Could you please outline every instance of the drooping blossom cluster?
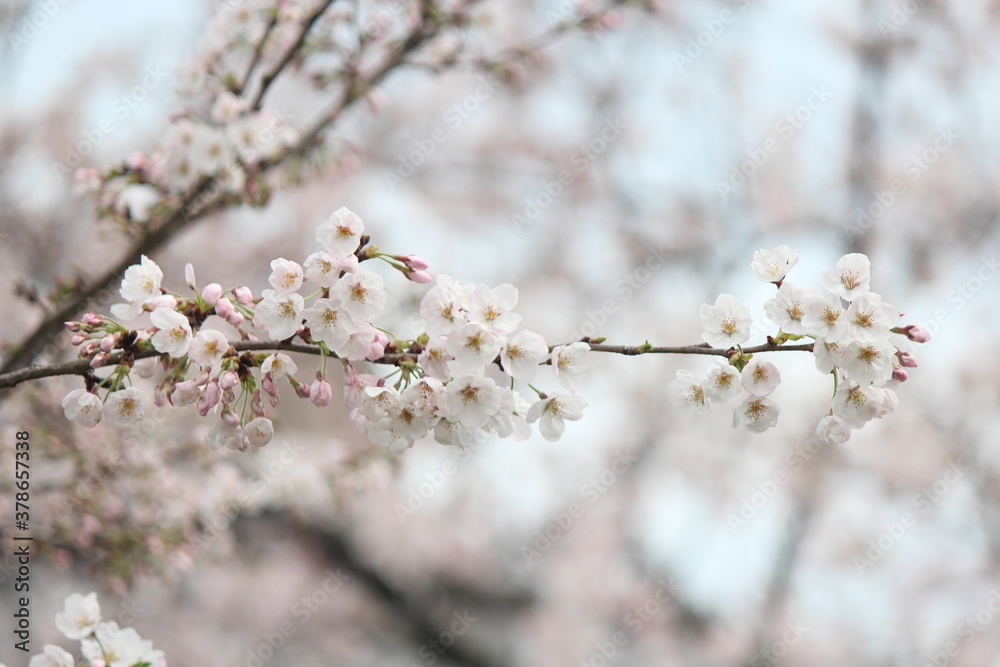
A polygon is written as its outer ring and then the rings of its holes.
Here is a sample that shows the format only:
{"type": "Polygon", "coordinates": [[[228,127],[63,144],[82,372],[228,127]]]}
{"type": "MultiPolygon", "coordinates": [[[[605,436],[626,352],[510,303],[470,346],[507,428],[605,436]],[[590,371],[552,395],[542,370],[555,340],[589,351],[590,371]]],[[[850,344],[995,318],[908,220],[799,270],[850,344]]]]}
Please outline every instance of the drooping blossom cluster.
{"type": "MultiPolygon", "coordinates": [[[[69,639],[80,642],[80,652],[87,662],[79,665],[115,667],[166,667],[167,663],[163,651],[153,648],[151,641],[142,639],[133,627],[120,627],[115,621],[102,621],[100,608],[96,593],[92,592],[84,596],[78,593],[71,594],[65,601],[63,611],[56,615],[56,627],[69,639]]],[[[29,667],[76,667],[77,663],[71,653],[56,645],[50,644],[43,647],[43,652],[31,658],[29,667]]]]}
{"type": "MultiPolygon", "coordinates": [[[[852,430],[893,411],[898,401],[890,383],[907,380],[907,367],[916,367],[912,343],[929,341],[929,334],[917,325],[900,326],[901,314],[870,289],[870,260],[863,254],[853,253],[841,257],[834,270],[820,275],[821,289],[802,286],[785,280],[788,271],[797,263],[799,254],[784,245],[755,252],[751,268],[760,280],[777,285],[777,295],[764,304],[765,316],[780,328],[776,335],[768,337],[767,344],[775,348],[791,340],[813,339],[813,353],[817,369],[834,377],[835,391],[830,412],[818,423],[817,436],[825,442],[846,442],[852,430]]],[[[777,366],[742,351],[742,345],[750,339],[751,312],[732,295],[721,294],[712,305],[704,304],[699,308],[705,343],[730,352],[729,361],[714,366],[705,376],[681,369],[669,388],[671,400],[689,415],[707,411],[712,403],[724,403],[739,397],[733,420],[734,427],[741,425],[758,433],[776,425],[780,409],[769,397],[781,380],[777,366]]]]}
{"type": "Polygon", "coordinates": [[[339,358],[345,372],[345,399],[355,423],[375,443],[399,452],[430,432],[440,443],[465,445],[481,432],[524,439],[535,421],[545,439],[558,440],[568,420],[578,420],[586,403],[575,394],[581,376],[588,368],[590,346],[583,341],[550,348],[540,335],[518,328],[521,317],[513,312],[518,291],[508,283],[492,289],[441,276],[423,299],[420,310],[426,321],[424,332],[411,339],[396,339],[370,321],[384,309],[388,298],[381,276],[360,266],[366,260],[381,259],[419,285],[431,282],[427,262],[414,255],[389,255],[370,245],[360,217],[343,207],[316,229],[317,250],[300,263],[280,257],[271,262],[270,286],[256,298],[246,285],[224,290],[217,282],[198,290],[192,266],[185,269],[191,297],[169,292],[162,286],[163,271],[147,257],[126,271],[119,291],[125,302],[111,306],[112,318],[89,313],[79,322],[67,322],[80,353],[94,370],[115,362],[112,371],[102,379],[92,372],[87,375],[87,388],[72,391],[62,400],[66,417],[92,428],[104,418],[124,427],[141,421],[150,401],[130,382],[132,372],[155,380],[155,405],[194,406],[201,416],[218,416],[206,438],[209,446],[242,450],[267,444],[275,433],[265,405],[278,406],[278,383],[289,383],[297,395],[323,408],[332,400],[332,388],[327,378],[327,358],[339,358]],[[297,378],[298,366],[286,352],[295,341],[322,355],[321,367],[311,384],[297,378]],[[567,393],[545,394],[530,385],[542,366],[550,366],[567,393]],[[364,361],[390,364],[396,368],[387,378],[357,371],[354,364],[364,361]],[[125,325],[148,313],[150,326],[134,328],[125,325]],[[537,395],[532,403],[516,390],[521,386],[537,395]]]}

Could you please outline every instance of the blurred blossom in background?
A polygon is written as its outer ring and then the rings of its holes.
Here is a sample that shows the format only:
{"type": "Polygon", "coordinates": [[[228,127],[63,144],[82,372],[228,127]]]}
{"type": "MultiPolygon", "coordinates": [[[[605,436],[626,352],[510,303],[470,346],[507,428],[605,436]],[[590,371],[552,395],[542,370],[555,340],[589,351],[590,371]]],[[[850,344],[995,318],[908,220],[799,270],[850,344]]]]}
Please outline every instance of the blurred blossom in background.
{"type": "MultiPolygon", "coordinates": [[[[463,451],[425,440],[398,457],[366,442],[337,400],[321,411],[293,398],[284,402],[271,445],[253,454],[207,449],[205,423],[182,410],[161,411],[138,430],[80,430],[63,419],[59,401],[75,383],[63,377],[20,387],[0,401],[3,461],[10,461],[15,429],[33,429],[33,514],[39,542],[33,573],[33,651],[61,639],[52,621],[70,592],[100,591],[103,616],[133,626],[175,665],[657,665],[1000,665],[1000,469],[996,329],[998,228],[1000,4],[927,0],[658,2],[655,12],[622,2],[604,25],[567,34],[503,77],[470,68],[403,67],[344,115],[335,132],[340,157],[333,168],[276,187],[267,206],[216,212],[157,251],[156,261],[178,286],[188,261],[203,281],[262,289],[271,258],[307,256],[317,224],[342,205],[358,213],[386,250],[418,253],[438,272],[479,283],[516,285],[524,325],[555,344],[590,334],[620,345],[700,343],[699,305],[731,293],[752,310],[752,345],[773,331],[762,308],[774,291],[749,268],[755,250],[787,244],[801,253],[789,276],[810,287],[846,253],[866,253],[872,260],[872,288],[931,332],[889,418],[873,422],[842,445],[819,445],[812,433],[829,406],[831,388],[808,354],[772,355],[783,382],[769,397],[782,408],[777,426],[759,435],[731,428],[729,412],[685,417],[665,392],[679,367],[706,372],[716,361],[698,357],[591,355],[592,368],[579,390],[590,406],[558,442],[491,440],[463,451]]],[[[75,275],[93,275],[127,246],[53,162],[103,168],[152,147],[180,108],[177,68],[191,57],[218,8],[200,0],[159,3],[77,0],[5,4],[0,10],[0,340],[13,345],[44,315],[30,288],[45,294],[75,275]]],[[[482,1],[466,48],[493,54],[586,8],[588,1],[482,1]]],[[[318,111],[315,91],[290,85],[281,91],[280,113],[294,128],[306,127],[318,111]]],[[[413,327],[423,289],[407,283],[389,303],[391,325],[413,327]]],[[[9,544],[3,543],[3,618],[14,608],[9,544]]],[[[11,516],[10,471],[5,463],[0,508],[11,516]]],[[[362,2],[344,6],[374,16],[394,3],[362,2]]],[[[0,658],[14,666],[21,658],[5,646],[0,658]]],[[[302,357],[305,378],[318,360],[302,357]]]]}

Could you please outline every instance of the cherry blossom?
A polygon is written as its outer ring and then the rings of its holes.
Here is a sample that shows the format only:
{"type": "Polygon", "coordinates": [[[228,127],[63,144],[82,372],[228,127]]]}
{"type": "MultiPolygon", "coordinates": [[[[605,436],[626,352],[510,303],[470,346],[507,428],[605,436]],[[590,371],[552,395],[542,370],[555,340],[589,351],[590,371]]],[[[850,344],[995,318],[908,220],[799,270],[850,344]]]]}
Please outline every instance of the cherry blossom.
{"type": "Polygon", "coordinates": [[[554,347],[551,354],[550,359],[557,378],[564,387],[572,392],[576,392],[580,381],[590,368],[590,347],[587,343],[577,342],[567,345],[554,347]]]}
{"type": "Polygon", "coordinates": [[[257,306],[254,312],[254,324],[267,330],[269,335],[276,340],[286,339],[295,334],[301,324],[301,314],[304,307],[303,297],[295,293],[289,294],[282,294],[272,290],[263,290],[262,295],[262,300],[257,306]]]}
{"type": "Polygon", "coordinates": [[[43,654],[32,657],[28,667],[75,667],[75,662],[73,656],[60,647],[52,644],[43,647],[43,654]]]}
{"type": "Polygon", "coordinates": [[[742,425],[751,431],[760,433],[774,426],[777,422],[780,411],[776,404],[766,398],[749,395],[735,411],[733,421],[733,428],[742,425]]]}
{"type": "Polygon", "coordinates": [[[871,277],[870,270],[871,266],[869,258],[864,254],[852,253],[843,256],[837,261],[835,271],[822,273],[820,277],[821,283],[824,288],[838,295],[849,302],[868,291],[871,277]]]}
{"type": "Polygon", "coordinates": [[[359,217],[347,208],[342,207],[334,212],[316,231],[316,241],[325,251],[335,256],[340,257],[354,253],[358,246],[364,229],[364,225],[359,217]]]}
{"type": "Polygon", "coordinates": [[[559,440],[565,430],[565,420],[576,421],[582,418],[583,410],[588,404],[582,397],[571,394],[553,394],[534,403],[529,410],[525,419],[529,423],[539,422],[539,432],[547,440],[553,442],[559,440]]]}
{"type": "Polygon", "coordinates": [[[816,428],[816,435],[823,444],[842,444],[848,441],[851,434],[851,430],[843,419],[835,415],[827,415],[822,418],[816,428]]]}
{"type": "Polygon", "coordinates": [[[55,625],[68,639],[80,640],[92,634],[101,620],[101,612],[96,592],[92,592],[85,595],[76,593],[72,594],[65,600],[63,611],[56,616],[55,625]]]}
{"type": "Polygon", "coordinates": [[[521,330],[510,335],[500,353],[501,363],[504,370],[516,380],[525,383],[531,383],[539,371],[539,366],[549,355],[549,349],[543,337],[528,330],[521,330]]]}
{"type": "Polygon", "coordinates": [[[347,275],[336,283],[331,290],[331,295],[339,297],[347,311],[359,319],[366,319],[380,312],[384,307],[387,301],[387,296],[382,278],[371,271],[360,269],[355,272],[347,275]]]}
{"type": "Polygon", "coordinates": [[[494,334],[480,324],[470,323],[451,332],[447,339],[446,350],[454,358],[448,365],[450,373],[455,376],[470,373],[480,373],[486,365],[490,363],[497,357],[501,350],[501,343],[494,334]]]}
{"type": "Polygon", "coordinates": [[[667,388],[667,395],[671,402],[680,409],[683,414],[688,415],[702,414],[706,412],[711,404],[705,378],[689,370],[679,368],[674,379],[667,388]]]}
{"type": "Polygon", "coordinates": [[[799,256],[799,251],[792,252],[789,245],[780,245],[769,251],[762,249],[754,252],[751,267],[756,275],[761,281],[780,284],[790,269],[797,263],[799,256]]]}
{"type": "Polygon", "coordinates": [[[725,403],[741,393],[741,373],[728,363],[723,363],[713,367],[708,371],[706,381],[704,385],[708,397],[712,400],[725,403]]]}
{"type": "Polygon", "coordinates": [[[214,366],[220,362],[229,348],[228,341],[222,332],[214,329],[203,329],[194,336],[188,348],[188,356],[196,363],[204,367],[214,366]]]}
{"type": "Polygon", "coordinates": [[[92,428],[98,424],[103,416],[103,404],[98,396],[82,389],[77,389],[72,391],[63,399],[62,404],[66,418],[79,423],[85,427],[92,428]]]}
{"type": "Polygon", "coordinates": [[[269,277],[269,282],[276,292],[283,294],[290,294],[296,292],[301,287],[304,276],[303,269],[298,263],[281,258],[273,260],[270,264],[272,271],[269,277]]]}
{"type": "Polygon", "coordinates": [[[312,307],[305,309],[302,313],[313,339],[324,342],[331,350],[340,350],[346,345],[351,335],[357,331],[357,327],[351,315],[343,306],[343,302],[338,298],[317,300],[312,307]]]}
{"type": "Polygon", "coordinates": [[[484,326],[494,333],[507,334],[513,332],[521,320],[521,316],[512,312],[518,300],[518,292],[516,288],[506,283],[495,288],[491,289],[485,285],[478,286],[472,294],[468,308],[470,321],[484,326]]]}
{"type": "Polygon", "coordinates": [[[148,400],[138,389],[132,387],[109,394],[105,404],[105,415],[109,421],[120,426],[127,426],[137,423],[142,419],[148,400]]]}
{"type": "Polygon", "coordinates": [[[482,427],[492,415],[499,410],[501,403],[501,398],[496,385],[491,379],[470,374],[454,379],[447,387],[447,402],[446,407],[449,420],[460,423],[470,429],[477,429],[482,427]]]}
{"type": "Polygon", "coordinates": [[[775,297],[764,304],[765,313],[769,319],[780,327],[783,332],[796,335],[806,335],[808,331],[803,319],[806,315],[807,305],[811,299],[819,295],[815,289],[808,289],[787,281],[780,286],[775,297]]]}
{"type": "Polygon", "coordinates": [[[177,358],[182,357],[187,354],[192,335],[192,331],[187,317],[176,311],[165,307],[159,307],[153,311],[150,317],[150,321],[158,330],[152,337],[152,343],[156,350],[177,358]]]}
{"type": "Polygon", "coordinates": [[[742,385],[745,390],[757,398],[769,395],[778,385],[781,379],[778,369],[772,364],[754,357],[742,371],[742,385]]]}
{"type": "Polygon", "coordinates": [[[752,322],[750,310],[740,304],[736,297],[728,294],[721,294],[716,300],[714,306],[707,304],[701,304],[699,311],[703,331],[702,336],[703,340],[713,346],[726,349],[745,342],[749,339],[750,333],[749,329],[752,322]]]}

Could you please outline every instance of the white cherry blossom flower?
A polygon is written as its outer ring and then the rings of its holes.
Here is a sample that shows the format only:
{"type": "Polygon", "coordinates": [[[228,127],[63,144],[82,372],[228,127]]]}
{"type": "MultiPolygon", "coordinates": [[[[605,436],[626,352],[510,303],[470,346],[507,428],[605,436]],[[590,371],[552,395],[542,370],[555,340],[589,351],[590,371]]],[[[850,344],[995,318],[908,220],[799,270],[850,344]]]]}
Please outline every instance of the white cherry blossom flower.
{"type": "Polygon", "coordinates": [[[845,336],[850,339],[874,343],[888,340],[890,332],[890,326],[891,318],[897,317],[894,310],[890,305],[883,303],[881,296],[872,292],[866,292],[855,299],[845,313],[846,329],[845,336]]]}
{"type": "Polygon", "coordinates": [[[828,341],[824,338],[817,338],[814,343],[813,350],[816,366],[819,371],[823,373],[828,373],[832,372],[834,368],[839,367],[843,362],[847,345],[844,343],[828,341]]]}
{"type": "Polygon", "coordinates": [[[142,419],[148,400],[139,390],[133,387],[110,393],[105,401],[105,415],[109,421],[120,426],[128,426],[136,423],[142,419]]]}
{"type": "Polygon", "coordinates": [[[780,373],[774,365],[766,361],[762,361],[755,357],[746,366],[742,372],[742,387],[755,397],[761,397],[769,395],[780,383],[780,373]]]}
{"type": "Polygon", "coordinates": [[[56,615],[55,622],[56,628],[71,640],[80,640],[90,635],[101,621],[101,613],[96,593],[92,592],[86,595],[82,595],[78,593],[71,594],[65,601],[63,611],[56,615]]]}
{"type": "Polygon", "coordinates": [[[290,356],[284,353],[278,352],[270,355],[261,363],[261,373],[269,374],[276,378],[284,377],[286,375],[293,375],[298,371],[297,366],[290,356]]]}
{"type": "Polygon", "coordinates": [[[676,372],[675,379],[667,386],[667,395],[671,402],[680,409],[683,414],[688,415],[702,414],[708,411],[710,404],[709,392],[706,386],[706,380],[695,372],[685,369],[681,369],[676,372]]]}
{"type": "Polygon", "coordinates": [[[103,404],[98,396],[82,389],[77,389],[72,391],[63,399],[62,404],[66,418],[88,428],[92,428],[100,422],[103,416],[103,404]]]}
{"type": "Polygon", "coordinates": [[[772,427],[776,424],[780,411],[776,404],[767,398],[749,395],[735,411],[733,421],[733,428],[742,425],[752,432],[762,432],[772,427]]]}
{"type": "Polygon", "coordinates": [[[549,356],[549,349],[543,337],[536,333],[525,330],[521,330],[510,335],[500,353],[501,363],[504,371],[516,380],[526,384],[532,382],[539,369],[539,365],[549,356]]]}
{"type": "Polygon", "coordinates": [[[707,304],[701,304],[699,311],[703,332],[702,337],[705,342],[715,347],[726,349],[746,342],[749,338],[752,319],[749,309],[741,305],[734,295],[722,294],[717,297],[714,306],[707,304]]]}
{"type": "Polygon", "coordinates": [[[222,332],[214,329],[202,329],[192,340],[188,349],[188,355],[191,360],[203,367],[210,367],[221,362],[229,347],[228,341],[222,332]]]}
{"type": "Polygon", "coordinates": [[[154,296],[159,295],[163,273],[156,263],[142,254],[140,264],[133,265],[126,269],[121,285],[120,292],[121,297],[129,302],[142,302],[154,296]]]}
{"type": "Polygon", "coordinates": [[[754,252],[753,260],[751,267],[756,275],[761,281],[769,283],[777,283],[782,281],[790,269],[797,263],[799,256],[799,251],[793,252],[788,245],[780,245],[769,251],[762,249],[754,252]]]}
{"type": "Polygon", "coordinates": [[[168,308],[161,307],[154,310],[150,317],[150,321],[158,330],[152,337],[151,341],[156,350],[175,358],[179,358],[187,354],[192,337],[192,331],[187,316],[168,308]]]}
{"type": "Polygon", "coordinates": [[[564,387],[572,392],[576,392],[580,381],[590,368],[590,359],[589,355],[591,351],[589,344],[582,342],[575,342],[570,344],[553,348],[550,359],[557,378],[564,387]]]}
{"type": "Polygon", "coordinates": [[[395,388],[383,386],[370,386],[365,388],[361,398],[360,409],[363,415],[372,422],[388,417],[392,413],[398,410],[401,404],[401,396],[395,388]]]}
{"type": "Polygon", "coordinates": [[[364,230],[364,226],[360,218],[347,208],[343,207],[336,211],[317,229],[316,240],[323,250],[335,256],[342,257],[354,253],[358,247],[364,230]]]}
{"type": "Polygon", "coordinates": [[[312,338],[326,344],[329,349],[336,351],[346,345],[350,337],[357,329],[354,320],[339,298],[317,299],[312,307],[305,309],[302,314],[309,329],[312,338]]]}
{"type": "Polygon", "coordinates": [[[358,259],[354,254],[343,257],[337,257],[325,251],[317,251],[307,257],[304,264],[304,275],[306,279],[317,283],[324,288],[331,288],[340,277],[341,272],[355,272],[358,267],[358,259]]]}
{"type": "Polygon", "coordinates": [[[436,423],[434,430],[434,437],[436,441],[443,445],[452,446],[467,447],[475,442],[475,433],[461,422],[442,419],[436,423]]]}
{"type": "Polygon", "coordinates": [[[271,440],[274,433],[274,429],[271,420],[265,417],[257,417],[246,424],[243,428],[243,434],[248,439],[250,446],[257,448],[267,445],[271,440]]]}
{"type": "Polygon", "coordinates": [[[447,337],[440,336],[428,342],[418,357],[418,363],[428,376],[445,382],[452,377],[447,365],[455,358],[447,350],[447,337]]]}
{"type": "Polygon", "coordinates": [[[723,362],[709,370],[704,386],[708,396],[712,401],[726,402],[741,393],[741,375],[739,371],[727,362],[723,362]]]}
{"type": "Polygon", "coordinates": [[[72,655],[60,647],[52,644],[43,647],[43,653],[32,657],[28,667],[75,667],[75,661],[72,655]]]}
{"type": "Polygon", "coordinates": [[[338,354],[348,360],[357,360],[366,359],[370,353],[378,332],[373,325],[366,321],[359,322],[355,320],[356,331],[349,336],[347,342],[338,349],[338,354]]]}
{"type": "Polygon", "coordinates": [[[85,658],[93,664],[101,664],[107,667],[134,667],[137,663],[141,663],[148,650],[147,643],[142,640],[135,629],[130,627],[120,628],[117,623],[110,621],[98,625],[93,638],[84,639],[81,643],[81,651],[85,658]]]}
{"type": "Polygon", "coordinates": [[[869,421],[877,417],[885,399],[885,395],[879,388],[866,384],[859,384],[843,379],[839,384],[833,400],[833,409],[834,415],[839,416],[850,429],[860,429],[869,421]]]}
{"type": "Polygon", "coordinates": [[[822,286],[826,289],[838,295],[849,302],[868,291],[870,283],[870,260],[866,255],[859,253],[852,253],[843,256],[838,260],[835,271],[822,273],[820,277],[822,286]]]}
{"type": "Polygon", "coordinates": [[[842,444],[848,441],[851,435],[851,430],[843,419],[835,415],[827,415],[822,418],[817,426],[815,434],[822,444],[842,444]]]}
{"type": "Polygon", "coordinates": [[[890,343],[869,343],[861,341],[855,341],[846,347],[842,356],[840,366],[848,375],[852,381],[862,384],[872,383],[876,385],[883,385],[891,379],[893,371],[893,362],[895,358],[895,349],[890,343]]]}
{"type": "Polygon", "coordinates": [[[449,275],[438,275],[437,284],[426,293],[421,302],[420,312],[426,323],[426,331],[430,336],[447,335],[457,328],[463,326],[469,322],[469,316],[466,307],[471,290],[470,286],[462,282],[453,280],[449,275]]]}
{"type": "Polygon", "coordinates": [[[276,292],[283,294],[290,294],[298,291],[302,284],[304,277],[303,268],[298,263],[282,258],[273,259],[270,264],[272,271],[269,277],[269,282],[276,292]]]}
{"type": "Polygon", "coordinates": [[[127,186],[119,193],[116,202],[116,208],[132,220],[138,222],[148,222],[151,208],[161,200],[161,194],[156,189],[146,183],[135,183],[127,186]]]}
{"type": "Polygon", "coordinates": [[[238,451],[243,449],[243,443],[244,437],[243,430],[240,426],[229,423],[219,418],[205,436],[206,444],[215,451],[224,447],[238,451]]]}
{"type": "Polygon", "coordinates": [[[266,329],[273,340],[284,340],[295,334],[301,323],[301,314],[304,307],[304,300],[300,294],[282,294],[272,290],[263,290],[262,299],[255,309],[253,321],[255,325],[266,329]]]}
{"type": "Polygon", "coordinates": [[[512,312],[518,300],[518,290],[510,284],[506,283],[492,289],[484,285],[478,286],[472,295],[468,306],[469,320],[482,325],[494,333],[507,334],[513,332],[521,320],[521,316],[512,312]]]}
{"type": "Polygon", "coordinates": [[[566,420],[575,421],[581,419],[587,403],[583,398],[572,394],[553,394],[534,403],[528,411],[526,421],[530,424],[539,421],[539,431],[544,438],[551,442],[558,441],[564,432],[566,420]]]}
{"type": "Polygon", "coordinates": [[[838,341],[846,337],[847,327],[847,321],[840,297],[836,294],[831,293],[827,294],[821,294],[808,299],[805,314],[801,321],[807,334],[832,341],[838,341]]]}
{"type": "Polygon", "coordinates": [[[763,304],[765,313],[769,319],[780,327],[783,332],[795,335],[803,335],[807,333],[803,320],[806,314],[808,302],[820,295],[816,289],[805,288],[790,282],[784,282],[778,290],[776,296],[763,304]]]}
{"type": "Polygon", "coordinates": [[[445,414],[447,398],[447,391],[444,384],[439,380],[432,377],[425,376],[405,389],[401,394],[402,404],[414,414],[427,421],[430,426],[438,419],[445,414]]]}
{"type": "Polygon", "coordinates": [[[331,296],[339,297],[348,311],[357,319],[367,319],[381,311],[387,302],[387,296],[382,278],[371,271],[360,269],[354,273],[348,274],[338,281],[331,290],[331,296]]]}
{"type": "Polygon", "coordinates": [[[480,373],[486,365],[492,362],[501,351],[501,343],[493,333],[480,324],[470,323],[451,332],[448,336],[446,346],[447,352],[455,358],[449,364],[449,371],[454,376],[472,373],[480,373]]]}
{"type": "Polygon", "coordinates": [[[482,427],[492,415],[498,411],[501,405],[501,397],[496,385],[491,379],[475,375],[467,375],[454,379],[447,387],[447,400],[446,407],[449,420],[459,422],[470,429],[477,429],[482,427]]]}

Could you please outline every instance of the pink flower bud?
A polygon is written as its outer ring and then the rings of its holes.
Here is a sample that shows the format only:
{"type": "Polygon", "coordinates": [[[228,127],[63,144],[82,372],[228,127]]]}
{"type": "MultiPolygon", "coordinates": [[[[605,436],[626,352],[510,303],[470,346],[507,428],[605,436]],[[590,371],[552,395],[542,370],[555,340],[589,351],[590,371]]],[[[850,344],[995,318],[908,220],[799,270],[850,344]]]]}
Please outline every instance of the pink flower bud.
{"type": "Polygon", "coordinates": [[[396,259],[403,262],[406,266],[415,271],[422,271],[429,268],[429,263],[418,256],[414,255],[407,255],[409,256],[401,257],[397,256],[396,259]]]}
{"type": "Polygon", "coordinates": [[[332,397],[332,386],[324,379],[319,377],[311,384],[311,400],[316,407],[324,407],[330,404],[332,397]]]}
{"type": "Polygon", "coordinates": [[[84,344],[81,348],[80,352],[81,356],[89,357],[95,354],[99,351],[99,341],[91,339],[84,344]]]}
{"type": "Polygon", "coordinates": [[[235,311],[235,308],[230,300],[225,297],[221,297],[214,303],[216,314],[220,317],[228,320],[229,316],[235,311]]]}
{"type": "Polygon", "coordinates": [[[301,398],[310,398],[311,394],[311,387],[305,383],[294,379],[295,378],[289,378],[292,382],[297,395],[301,398]]]}
{"type": "Polygon", "coordinates": [[[202,371],[193,379],[194,383],[198,386],[202,386],[206,384],[209,380],[209,376],[207,371],[202,371]]]}
{"type": "Polygon", "coordinates": [[[253,295],[250,289],[245,286],[240,286],[233,290],[233,293],[238,303],[248,306],[253,304],[253,295]]]}
{"type": "Polygon", "coordinates": [[[89,364],[91,368],[97,368],[103,366],[111,356],[107,353],[102,352],[95,355],[89,364]]]}
{"type": "Polygon", "coordinates": [[[420,284],[424,284],[432,282],[432,277],[424,271],[420,270],[411,270],[404,275],[410,281],[420,284]]]}
{"type": "Polygon", "coordinates": [[[229,390],[236,386],[239,382],[238,374],[231,370],[221,373],[219,380],[220,387],[224,390],[229,390]]]}
{"type": "Polygon", "coordinates": [[[211,410],[213,406],[209,406],[205,399],[202,396],[197,402],[197,410],[200,416],[205,417],[211,410]]]}
{"type": "Polygon", "coordinates": [[[202,290],[202,299],[210,306],[215,306],[221,297],[223,291],[221,285],[217,283],[211,283],[202,290]]]}
{"type": "Polygon", "coordinates": [[[173,295],[167,294],[163,294],[151,300],[150,305],[150,309],[153,310],[160,307],[164,307],[172,310],[176,310],[178,301],[173,295]]]}
{"type": "Polygon", "coordinates": [[[912,341],[920,343],[925,343],[929,341],[931,337],[929,333],[922,327],[918,325],[908,325],[899,329],[899,332],[904,334],[912,341]]]}
{"type": "Polygon", "coordinates": [[[89,340],[89,335],[81,333],[77,333],[72,337],[71,341],[71,345],[76,346],[81,344],[89,340]]]}
{"type": "Polygon", "coordinates": [[[100,325],[104,324],[104,320],[102,316],[92,312],[90,312],[83,315],[82,320],[83,324],[96,325],[100,325]]]}
{"type": "Polygon", "coordinates": [[[79,332],[81,328],[78,322],[67,321],[63,323],[70,332],[79,332]]]}
{"type": "Polygon", "coordinates": [[[218,382],[213,380],[205,385],[203,392],[203,399],[210,408],[215,406],[221,401],[221,393],[218,382]]]}
{"type": "Polygon", "coordinates": [[[359,265],[359,261],[356,255],[352,254],[342,258],[339,264],[339,268],[343,271],[349,273],[353,273],[357,271],[359,265]]]}
{"type": "Polygon", "coordinates": [[[101,339],[100,343],[100,347],[101,351],[106,352],[110,352],[115,349],[117,341],[115,335],[108,334],[101,339]]]}
{"type": "Polygon", "coordinates": [[[906,380],[908,376],[907,372],[903,368],[898,366],[893,366],[892,379],[897,380],[901,382],[906,380]]]}
{"type": "Polygon", "coordinates": [[[899,358],[901,366],[906,367],[917,367],[918,365],[915,356],[910,353],[898,353],[897,356],[899,358]]]}
{"type": "Polygon", "coordinates": [[[277,397],[277,387],[270,373],[264,375],[264,377],[261,382],[261,387],[264,392],[270,396],[277,397]]]}
{"type": "Polygon", "coordinates": [[[238,311],[234,310],[226,319],[229,324],[235,327],[239,327],[244,321],[244,316],[238,311]]]}
{"type": "Polygon", "coordinates": [[[156,385],[153,390],[154,404],[158,407],[164,407],[167,403],[167,395],[165,389],[163,385],[156,385]]]}
{"type": "Polygon", "coordinates": [[[187,263],[184,270],[186,283],[189,288],[193,291],[197,292],[195,271],[193,266],[191,263],[187,263]]]}
{"type": "Polygon", "coordinates": [[[254,393],[251,399],[251,411],[257,416],[265,416],[264,404],[263,406],[261,391],[258,388],[254,393]]]}
{"type": "Polygon", "coordinates": [[[191,405],[197,402],[200,397],[200,391],[197,385],[193,381],[187,380],[176,384],[173,391],[170,395],[170,402],[177,407],[182,407],[191,405]]]}
{"type": "Polygon", "coordinates": [[[240,425],[240,417],[234,412],[228,408],[227,408],[222,411],[221,418],[228,424],[235,427],[240,425]]]}

